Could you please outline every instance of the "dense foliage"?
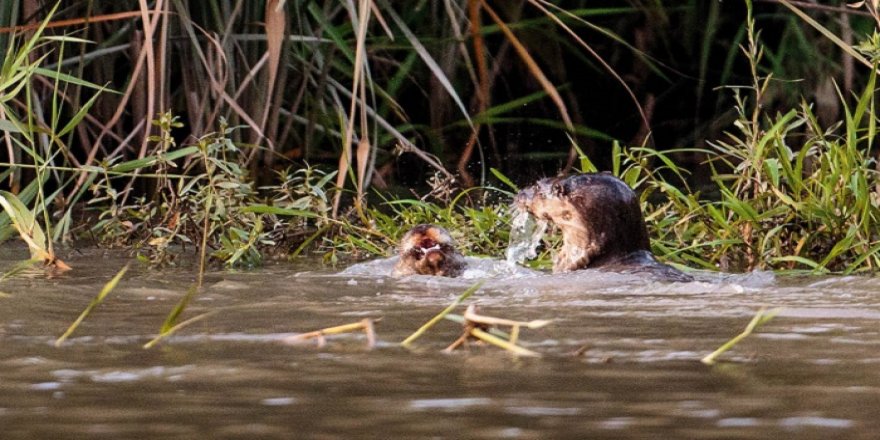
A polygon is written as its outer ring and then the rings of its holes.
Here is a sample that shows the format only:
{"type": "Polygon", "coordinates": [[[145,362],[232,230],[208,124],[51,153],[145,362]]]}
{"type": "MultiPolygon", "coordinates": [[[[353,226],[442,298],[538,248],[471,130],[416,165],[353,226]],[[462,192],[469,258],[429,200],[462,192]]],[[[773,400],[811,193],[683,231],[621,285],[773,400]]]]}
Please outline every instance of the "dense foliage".
{"type": "MultiPolygon", "coordinates": [[[[82,238],[129,247],[154,264],[170,264],[181,250],[192,249],[227,265],[258,265],[268,252],[294,256],[317,249],[331,263],[343,256],[387,254],[408,226],[427,221],[448,227],[469,253],[500,256],[507,243],[508,202],[515,187],[556,172],[611,170],[640,191],[657,253],[670,262],[697,267],[742,270],[764,268],[844,271],[871,270],[880,265],[880,195],[874,149],[878,13],[873,2],[824,6],[782,0],[757,2],[606,2],[525,0],[517,3],[480,0],[399,3],[373,0],[318,2],[304,0],[107,2],[69,1],[57,6],[24,0],[0,4],[0,138],[5,156],[1,173],[5,213],[0,218],[0,240],[17,233],[45,260],[54,260],[53,242],[82,238]]],[[[550,242],[536,265],[545,264],[550,242]]]]}

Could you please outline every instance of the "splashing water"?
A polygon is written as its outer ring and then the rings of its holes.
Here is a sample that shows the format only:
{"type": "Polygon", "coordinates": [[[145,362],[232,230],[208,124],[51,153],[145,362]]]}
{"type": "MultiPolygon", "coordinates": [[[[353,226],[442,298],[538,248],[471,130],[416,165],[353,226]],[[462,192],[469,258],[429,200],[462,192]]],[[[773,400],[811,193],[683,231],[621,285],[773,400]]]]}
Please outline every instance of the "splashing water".
{"type": "Polygon", "coordinates": [[[537,219],[526,210],[518,207],[514,207],[514,215],[511,220],[511,227],[509,244],[506,253],[506,260],[510,265],[523,264],[526,260],[535,258],[537,254],[536,250],[548,226],[548,221],[541,219],[537,219]]]}

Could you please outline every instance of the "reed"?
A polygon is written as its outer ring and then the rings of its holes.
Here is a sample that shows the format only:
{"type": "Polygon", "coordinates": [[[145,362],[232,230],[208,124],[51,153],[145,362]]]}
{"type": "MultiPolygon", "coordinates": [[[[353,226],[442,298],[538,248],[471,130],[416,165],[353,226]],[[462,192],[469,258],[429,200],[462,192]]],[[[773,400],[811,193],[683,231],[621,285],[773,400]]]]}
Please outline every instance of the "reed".
{"type": "Polygon", "coordinates": [[[482,282],[477,282],[460,295],[448,306],[442,311],[428,321],[400,343],[401,346],[408,347],[408,346],[455,309],[463,301],[478,291],[482,284],[482,282]]]}
{"type": "Polygon", "coordinates": [[[744,339],[752,334],[757,328],[773,319],[780,310],[779,308],[769,310],[762,308],[754,316],[747,325],[744,331],[720,346],[719,348],[701,359],[702,363],[710,366],[715,364],[719,356],[728,351],[744,339]]]}
{"type": "Polygon", "coordinates": [[[330,327],[286,337],[282,342],[291,345],[299,344],[311,340],[316,340],[318,347],[323,347],[326,343],[326,336],[359,331],[363,331],[367,340],[367,348],[371,349],[374,348],[376,343],[375,324],[378,320],[368,319],[364,319],[358,322],[330,327]]]}
{"type": "MultiPolygon", "coordinates": [[[[533,174],[580,167],[582,171],[609,168],[640,191],[656,254],[674,264],[726,270],[768,269],[850,273],[875,270],[880,264],[876,172],[872,151],[878,38],[856,39],[874,33],[880,20],[873,1],[848,9],[809,8],[784,0],[743,6],[694,2],[683,5],[635,4],[603,9],[585,1],[505,3],[487,0],[423,3],[413,9],[378,0],[327,4],[299,1],[188,3],[175,0],[156,4],[69,2],[60,11],[31,1],[0,4],[0,141],[8,153],[0,177],[33,218],[39,220],[49,255],[55,242],[86,236],[137,250],[142,260],[158,265],[176,264],[182,249],[195,248],[201,256],[200,273],[211,263],[246,267],[260,264],[267,252],[320,253],[328,263],[389,253],[402,232],[417,222],[438,223],[453,231],[469,255],[500,255],[506,241],[508,189],[530,182],[507,178],[526,168],[533,174]],[[429,196],[415,199],[370,190],[398,183],[394,170],[399,154],[411,155],[438,173],[429,196]],[[678,100],[680,86],[669,88],[683,72],[696,72],[697,83],[678,100]],[[515,139],[533,132],[548,144],[526,148],[515,139]],[[603,105],[611,95],[628,99],[620,111],[603,105]],[[591,73],[578,82],[565,75],[568,68],[591,73]],[[764,39],[756,29],[772,20],[775,30],[764,39]],[[671,138],[659,127],[691,127],[671,138]],[[662,51],[660,42],[675,42],[676,57],[662,51]],[[710,87],[749,82],[714,94],[710,87]],[[113,72],[114,65],[131,65],[131,71],[113,72]],[[822,96],[814,105],[801,96],[822,96]],[[775,78],[808,78],[798,83],[775,78]],[[692,139],[717,139],[704,145],[692,139]]],[[[16,233],[8,214],[0,215],[0,240],[16,233]]],[[[534,266],[545,267],[553,243],[548,241],[534,266]]]]}
{"type": "Polygon", "coordinates": [[[98,294],[87,306],[78,317],[61,336],[57,338],[54,344],[56,347],[60,347],[94,309],[103,302],[106,297],[117,285],[127,271],[129,266],[125,265],[110,281],[106,283],[98,294]]]}

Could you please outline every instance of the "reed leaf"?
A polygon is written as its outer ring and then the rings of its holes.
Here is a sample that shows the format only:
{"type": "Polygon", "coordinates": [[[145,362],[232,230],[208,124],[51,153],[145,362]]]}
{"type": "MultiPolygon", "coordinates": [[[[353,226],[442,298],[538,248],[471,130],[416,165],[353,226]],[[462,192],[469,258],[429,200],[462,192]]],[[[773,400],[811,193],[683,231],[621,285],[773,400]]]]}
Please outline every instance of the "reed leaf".
{"type": "Polygon", "coordinates": [[[56,339],[54,345],[58,347],[71,335],[91,312],[95,308],[102,303],[105,298],[116,286],[128,270],[129,265],[126,265],[108,282],[104,286],[98,294],[88,305],[79,316],[60,337],[56,339]]]}
{"type": "Polygon", "coordinates": [[[23,241],[27,243],[30,250],[32,259],[38,259],[42,261],[51,261],[53,258],[50,254],[46,237],[42,229],[36,220],[34,214],[13,194],[6,191],[0,191],[0,206],[2,206],[14,225],[23,241]]]}
{"type": "Polygon", "coordinates": [[[198,284],[191,286],[180,300],[175,306],[166,318],[161,327],[159,333],[163,335],[169,332],[177,323],[180,316],[185,310],[193,298],[198,294],[199,290],[198,284]]]}
{"type": "Polygon", "coordinates": [[[773,319],[782,309],[776,308],[768,310],[765,308],[761,308],[750,321],[743,332],[726,342],[713,352],[701,359],[701,362],[707,365],[714,365],[720,355],[728,351],[744,339],[753,333],[757,328],[773,319]]]}
{"type": "Polygon", "coordinates": [[[446,315],[450,313],[463,301],[473,294],[482,286],[483,282],[477,282],[460,295],[448,306],[442,311],[431,319],[400,343],[401,346],[407,347],[438,322],[443,319],[446,315]]]}

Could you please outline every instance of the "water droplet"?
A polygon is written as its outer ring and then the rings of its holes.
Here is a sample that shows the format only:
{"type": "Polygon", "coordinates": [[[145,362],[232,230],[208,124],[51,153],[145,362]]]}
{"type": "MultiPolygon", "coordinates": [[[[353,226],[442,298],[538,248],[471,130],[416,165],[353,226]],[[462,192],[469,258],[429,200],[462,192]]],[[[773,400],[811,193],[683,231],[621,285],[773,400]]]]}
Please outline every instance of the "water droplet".
{"type": "Polygon", "coordinates": [[[547,228],[548,224],[547,220],[537,219],[526,210],[519,207],[514,207],[514,214],[511,220],[510,240],[506,253],[506,259],[509,265],[522,264],[527,260],[535,258],[537,254],[536,250],[547,228]]]}

